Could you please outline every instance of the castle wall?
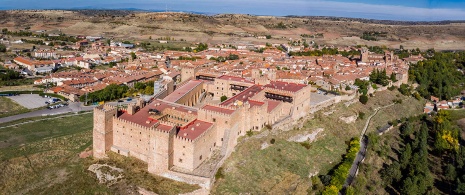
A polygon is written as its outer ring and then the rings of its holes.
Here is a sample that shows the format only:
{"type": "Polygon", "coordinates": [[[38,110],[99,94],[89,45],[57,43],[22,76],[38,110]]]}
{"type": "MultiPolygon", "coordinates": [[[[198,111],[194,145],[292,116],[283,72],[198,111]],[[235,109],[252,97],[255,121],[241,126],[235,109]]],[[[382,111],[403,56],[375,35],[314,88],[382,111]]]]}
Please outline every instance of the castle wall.
{"type": "Polygon", "coordinates": [[[310,102],[311,86],[309,85],[297,92],[293,95],[293,103],[292,101],[293,107],[293,115],[292,117],[297,120],[298,119],[307,115],[310,110],[310,102]]]}
{"type": "Polygon", "coordinates": [[[176,136],[174,138],[173,151],[174,149],[173,158],[173,165],[177,167],[180,167],[186,169],[190,171],[194,169],[194,143],[187,139],[176,136]]]}
{"type": "Polygon", "coordinates": [[[193,141],[194,148],[193,159],[193,164],[194,168],[196,168],[202,163],[211,157],[213,150],[217,147],[216,140],[217,133],[217,129],[215,125],[214,125],[202,135],[197,138],[197,139],[193,141]]]}
{"type": "Polygon", "coordinates": [[[123,148],[129,152],[129,155],[137,158],[143,161],[148,162],[148,156],[150,144],[150,130],[147,128],[119,119],[114,119],[114,137],[113,144],[118,148],[123,148]]]}

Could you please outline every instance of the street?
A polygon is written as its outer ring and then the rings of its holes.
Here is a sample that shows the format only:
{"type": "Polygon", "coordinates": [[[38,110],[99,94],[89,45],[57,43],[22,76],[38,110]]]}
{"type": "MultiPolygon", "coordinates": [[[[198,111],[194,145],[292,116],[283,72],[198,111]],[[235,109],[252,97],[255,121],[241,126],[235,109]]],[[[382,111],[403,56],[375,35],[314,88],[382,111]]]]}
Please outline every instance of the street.
{"type": "Polygon", "coordinates": [[[82,106],[80,102],[72,102],[67,106],[55,109],[44,109],[26,113],[7,117],[3,118],[0,118],[0,123],[3,123],[17,120],[25,118],[36,117],[40,116],[53,115],[63,114],[72,112],[87,111],[94,110],[92,109],[96,106],[82,106]]]}

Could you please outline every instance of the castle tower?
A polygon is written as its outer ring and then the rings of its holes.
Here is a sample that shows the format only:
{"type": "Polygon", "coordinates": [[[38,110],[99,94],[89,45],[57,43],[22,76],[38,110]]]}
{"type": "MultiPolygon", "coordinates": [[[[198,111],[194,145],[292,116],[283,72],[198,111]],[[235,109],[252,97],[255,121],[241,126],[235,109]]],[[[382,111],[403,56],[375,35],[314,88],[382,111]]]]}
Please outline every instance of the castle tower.
{"type": "Polygon", "coordinates": [[[148,159],[148,172],[155,174],[161,174],[167,172],[173,165],[173,158],[174,148],[173,150],[174,139],[176,132],[176,128],[174,127],[167,132],[164,132],[157,130],[150,131],[150,143],[148,159]]]}
{"type": "Polygon", "coordinates": [[[270,69],[268,73],[268,79],[272,81],[275,81],[277,78],[276,74],[276,70],[274,69],[270,69]]]}
{"type": "Polygon", "coordinates": [[[93,156],[96,158],[104,158],[106,151],[110,150],[113,144],[113,117],[117,115],[117,108],[107,105],[94,108],[94,117],[93,140],[93,156]]]}
{"type": "Polygon", "coordinates": [[[252,78],[255,79],[259,79],[261,77],[260,70],[258,69],[252,69],[252,78]]]}
{"type": "Polygon", "coordinates": [[[193,67],[186,67],[186,66],[181,68],[181,82],[191,79],[195,78],[195,75],[197,71],[197,69],[193,67]]]}
{"type": "Polygon", "coordinates": [[[368,48],[364,47],[362,47],[361,50],[361,56],[360,58],[362,62],[368,62],[368,58],[369,52],[368,48]]]}

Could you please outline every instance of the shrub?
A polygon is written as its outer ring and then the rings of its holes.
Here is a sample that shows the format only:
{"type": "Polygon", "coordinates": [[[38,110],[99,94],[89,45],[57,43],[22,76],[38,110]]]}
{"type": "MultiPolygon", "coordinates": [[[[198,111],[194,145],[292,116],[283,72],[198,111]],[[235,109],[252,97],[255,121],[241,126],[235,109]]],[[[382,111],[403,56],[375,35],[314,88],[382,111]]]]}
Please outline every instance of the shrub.
{"type": "Polygon", "coordinates": [[[250,137],[251,136],[253,135],[253,131],[250,130],[246,132],[246,135],[250,137]]]}
{"type": "Polygon", "coordinates": [[[215,175],[215,179],[217,180],[223,178],[224,178],[223,169],[221,166],[216,173],[215,175]]]}
{"type": "Polygon", "coordinates": [[[363,104],[366,104],[368,101],[368,96],[364,95],[362,95],[359,97],[359,101],[363,104]]]}
{"type": "Polygon", "coordinates": [[[270,141],[271,144],[274,144],[275,143],[275,139],[273,137],[270,141]]]}
{"type": "Polygon", "coordinates": [[[225,102],[223,101],[227,100],[227,96],[223,96],[225,95],[221,96],[220,100],[222,101],[220,102],[225,102]]]}
{"type": "Polygon", "coordinates": [[[311,147],[310,143],[306,142],[302,142],[302,143],[299,144],[307,149],[310,149],[311,147]]]}
{"type": "Polygon", "coordinates": [[[358,116],[358,120],[359,119],[363,120],[365,116],[365,113],[360,111],[358,116]]]}

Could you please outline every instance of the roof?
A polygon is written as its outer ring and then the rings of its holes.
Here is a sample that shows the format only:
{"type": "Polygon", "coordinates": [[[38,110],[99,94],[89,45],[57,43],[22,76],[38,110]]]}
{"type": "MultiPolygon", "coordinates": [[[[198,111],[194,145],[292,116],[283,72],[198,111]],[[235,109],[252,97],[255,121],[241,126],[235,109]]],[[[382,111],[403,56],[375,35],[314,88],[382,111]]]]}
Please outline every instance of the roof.
{"type": "Polygon", "coordinates": [[[306,87],[308,86],[304,84],[291,83],[289,82],[276,81],[272,81],[271,83],[264,86],[266,88],[276,89],[293,92],[297,92],[306,87]]]}
{"type": "Polygon", "coordinates": [[[280,103],[282,102],[269,99],[264,100],[267,102],[268,102],[267,112],[269,113],[273,111],[279,104],[282,104],[280,103]]]}
{"type": "Polygon", "coordinates": [[[196,120],[194,121],[185,127],[180,129],[177,134],[178,137],[187,138],[185,139],[193,140],[197,139],[197,138],[213,126],[213,123],[211,123],[204,121],[198,120],[196,120]]]}
{"type": "Polygon", "coordinates": [[[261,86],[257,85],[254,85],[246,89],[240,93],[236,95],[221,103],[221,105],[230,105],[236,102],[236,101],[240,101],[244,102],[248,101],[248,99],[252,97],[256,94],[263,90],[261,86]]]}
{"type": "MultiPolygon", "coordinates": [[[[197,110],[195,109],[191,109],[187,107],[177,104],[166,102],[159,100],[154,100],[154,101],[147,105],[143,108],[132,115],[128,114],[127,112],[121,115],[119,118],[128,121],[138,124],[145,127],[152,127],[156,124],[157,120],[150,118],[151,114],[149,114],[149,109],[156,109],[160,111],[162,111],[168,108],[173,108],[174,106],[177,111],[186,112],[191,111],[192,114],[197,114],[197,110]],[[150,120],[150,123],[146,122],[150,120]]],[[[169,131],[171,129],[169,125],[165,125],[163,126],[158,126],[161,127],[157,129],[169,131]]]]}
{"type": "Polygon", "coordinates": [[[207,110],[211,111],[218,112],[230,115],[230,114],[234,113],[235,110],[225,108],[221,107],[214,106],[210,105],[205,105],[205,106],[201,108],[207,110]]]}
{"type": "Polygon", "coordinates": [[[166,97],[163,99],[170,102],[176,102],[187,94],[193,89],[199,85],[202,84],[203,81],[199,80],[190,80],[189,82],[177,89],[166,97]]]}

